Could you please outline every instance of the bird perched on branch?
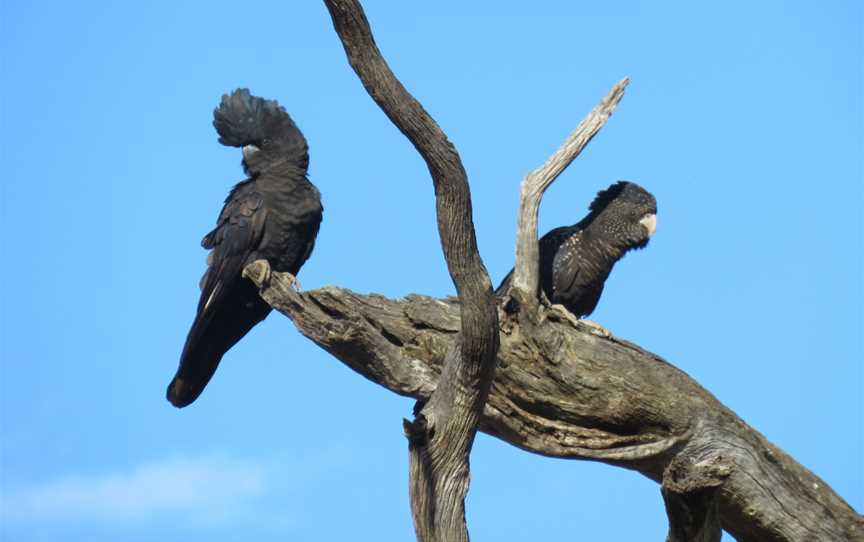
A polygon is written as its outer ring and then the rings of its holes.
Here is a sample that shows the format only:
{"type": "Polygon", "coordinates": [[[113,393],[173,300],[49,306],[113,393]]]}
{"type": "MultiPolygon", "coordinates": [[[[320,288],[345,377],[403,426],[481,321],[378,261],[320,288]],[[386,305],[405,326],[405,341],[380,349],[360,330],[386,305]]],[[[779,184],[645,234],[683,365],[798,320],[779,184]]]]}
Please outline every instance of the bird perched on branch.
{"type": "Polygon", "coordinates": [[[215,228],[202,239],[202,246],[210,251],[207,259],[208,267],[200,282],[201,294],[196,314],[181,355],[179,367],[167,390],[167,398],[176,407],[186,407],[197,398],[213,375],[223,355],[254,326],[268,315],[272,308],[260,297],[256,286],[241,275],[244,267],[255,260],[266,259],[273,270],[295,275],[311,254],[322,218],[323,211],[318,190],[307,180],[308,150],[305,138],[284,109],[277,102],[250,95],[249,89],[239,89],[224,97],[214,112],[214,126],[223,145],[242,148],[242,165],[248,178],[235,186],[228,195],[215,228]]]}
{"type": "MultiPolygon", "coordinates": [[[[620,181],[601,191],[590,205],[588,215],[575,225],[556,228],[545,234],[539,241],[539,261],[540,285],[544,294],[554,304],[561,304],[577,317],[587,316],[593,312],[598,303],[606,280],[615,264],[630,250],[644,248],[655,231],[657,206],[654,196],[635,183],[620,181]]],[[[497,293],[506,292],[509,288],[512,275],[512,270],[498,288],[497,293]]]]}

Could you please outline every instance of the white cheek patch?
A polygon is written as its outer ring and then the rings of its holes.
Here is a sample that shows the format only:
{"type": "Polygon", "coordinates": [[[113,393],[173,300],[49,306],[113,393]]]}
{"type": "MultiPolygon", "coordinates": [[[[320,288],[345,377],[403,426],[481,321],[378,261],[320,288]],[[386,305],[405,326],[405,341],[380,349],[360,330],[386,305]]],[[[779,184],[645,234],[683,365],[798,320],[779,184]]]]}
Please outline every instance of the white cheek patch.
{"type": "Polygon", "coordinates": [[[642,218],[639,222],[642,226],[646,228],[649,237],[655,233],[657,226],[657,219],[656,214],[650,214],[642,218]]]}

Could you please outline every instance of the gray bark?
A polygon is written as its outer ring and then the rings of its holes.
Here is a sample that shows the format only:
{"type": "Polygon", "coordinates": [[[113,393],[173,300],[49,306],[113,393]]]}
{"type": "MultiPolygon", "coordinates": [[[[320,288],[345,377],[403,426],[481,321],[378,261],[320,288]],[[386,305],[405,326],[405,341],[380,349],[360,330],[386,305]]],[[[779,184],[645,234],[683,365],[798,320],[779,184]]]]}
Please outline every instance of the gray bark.
{"type": "Polygon", "coordinates": [[[439,235],[458,298],[437,299],[416,295],[398,301],[332,287],[300,293],[292,288],[293,277],[271,272],[266,262],[255,262],[243,272],[259,286],[263,299],[292,320],[299,331],[355,371],[391,391],[418,399],[416,418],[404,425],[409,440],[411,504],[418,540],[468,540],[463,501],[468,487],[468,455],[478,429],[527,451],[554,457],[594,460],[635,470],[659,483],[670,523],[668,541],[718,541],[723,528],[739,540],[778,541],[864,540],[864,520],[825,483],[765,439],[680,370],[650,352],[575,319],[564,309],[546,306],[537,299],[537,211],[544,190],[573,159],[609,117],[623,93],[627,80],[621,81],[542,167],[528,175],[523,183],[513,289],[496,302],[476,246],[467,179],[458,154],[435,122],[395,78],[378,50],[357,0],[325,0],[351,65],[373,99],[423,156],[434,182],[439,235]]]}
{"type": "Polygon", "coordinates": [[[373,99],[403,134],[409,139],[426,162],[434,184],[439,235],[447,265],[460,301],[460,322],[458,338],[450,344],[435,391],[417,406],[414,421],[405,421],[404,428],[409,441],[409,481],[412,513],[418,541],[468,541],[463,503],[469,486],[469,456],[495,368],[499,343],[497,313],[489,277],[478,252],[473,223],[469,185],[460,157],[439,126],[396,78],[378,50],[361,6],[355,0],[325,0],[350,64],[373,99]]]}
{"type": "MultiPolygon", "coordinates": [[[[499,308],[501,345],[498,355],[498,366],[480,422],[480,430],[527,451],[551,457],[594,460],[637,471],[662,485],[670,517],[670,540],[717,540],[712,521],[741,541],[864,541],[864,519],[819,478],[768,441],[683,372],[657,356],[625,340],[602,334],[555,307],[540,306],[537,311],[508,314],[499,308]],[[686,538],[697,532],[703,538],[686,538]]],[[[331,287],[298,293],[276,272],[269,280],[257,279],[265,300],[293,321],[299,331],[356,372],[395,393],[423,400],[430,399],[461,326],[457,299],[438,299],[417,295],[398,300],[331,287]]]]}

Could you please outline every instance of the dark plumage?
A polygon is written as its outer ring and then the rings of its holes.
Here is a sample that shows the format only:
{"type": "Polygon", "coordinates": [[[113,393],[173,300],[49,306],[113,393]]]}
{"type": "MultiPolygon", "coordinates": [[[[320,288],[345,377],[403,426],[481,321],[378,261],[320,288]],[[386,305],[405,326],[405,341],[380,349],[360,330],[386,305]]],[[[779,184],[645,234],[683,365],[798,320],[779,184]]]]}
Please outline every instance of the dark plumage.
{"type": "Polygon", "coordinates": [[[214,373],[223,355],[254,326],[269,314],[271,307],[261,299],[254,284],[240,275],[244,267],[255,260],[266,259],[273,270],[295,274],[311,254],[322,217],[322,207],[318,190],[307,180],[308,150],[305,138],[286,112],[277,102],[252,96],[247,89],[239,89],[223,97],[220,105],[214,112],[214,124],[222,144],[242,148],[244,170],[249,178],[237,184],[231,191],[218,218],[216,228],[203,238],[202,247],[212,250],[207,259],[208,267],[200,282],[201,294],[196,315],[184,346],[177,372],[167,389],[167,398],[174,406],[183,407],[193,402],[200,394],[214,373]]]}
{"type": "MultiPolygon", "coordinates": [[[[540,285],[547,298],[554,304],[562,304],[577,317],[587,316],[596,308],[606,280],[616,262],[622,258],[627,251],[645,247],[656,227],[656,215],[657,209],[655,197],[635,183],[621,181],[600,192],[590,206],[588,215],[575,225],[556,228],[545,234],[539,241],[539,251],[540,285]]],[[[502,294],[509,286],[512,270],[497,289],[502,294]]]]}

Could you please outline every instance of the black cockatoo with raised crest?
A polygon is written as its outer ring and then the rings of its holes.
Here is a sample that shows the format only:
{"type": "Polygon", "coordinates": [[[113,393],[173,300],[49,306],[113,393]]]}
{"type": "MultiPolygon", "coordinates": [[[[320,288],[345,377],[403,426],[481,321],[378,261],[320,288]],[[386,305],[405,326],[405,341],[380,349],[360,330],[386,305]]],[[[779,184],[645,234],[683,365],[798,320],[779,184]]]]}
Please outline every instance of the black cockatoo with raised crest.
{"type": "MultiPolygon", "coordinates": [[[[576,317],[583,317],[592,313],[598,304],[606,280],[617,262],[630,250],[645,248],[656,229],[657,202],[654,196],[635,183],[620,180],[599,193],[590,205],[588,215],[574,225],[556,228],[546,233],[539,241],[539,259],[540,287],[547,298],[554,304],[561,304],[576,317]]],[[[503,293],[509,288],[512,275],[512,270],[497,289],[498,294],[503,293]]]]}
{"type": "Polygon", "coordinates": [[[323,209],[319,192],[307,178],[308,150],[305,138],[283,107],[276,102],[251,95],[248,89],[239,89],[224,97],[214,112],[214,124],[221,144],[242,148],[242,165],[248,178],[237,184],[228,195],[214,229],[203,238],[202,246],[210,251],[207,260],[208,267],[200,282],[201,294],[196,314],[181,355],[178,369],[167,390],[167,398],[176,407],[186,407],[199,396],[213,375],[224,354],[270,312],[271,308],[259,295],[258,288],[242,275],[243,267],[256,260],[266,259],[272,270],[296,275],[312,251],[322,218],[323,209]]]}

